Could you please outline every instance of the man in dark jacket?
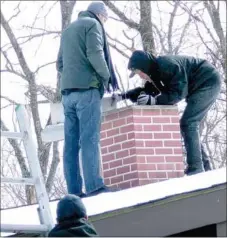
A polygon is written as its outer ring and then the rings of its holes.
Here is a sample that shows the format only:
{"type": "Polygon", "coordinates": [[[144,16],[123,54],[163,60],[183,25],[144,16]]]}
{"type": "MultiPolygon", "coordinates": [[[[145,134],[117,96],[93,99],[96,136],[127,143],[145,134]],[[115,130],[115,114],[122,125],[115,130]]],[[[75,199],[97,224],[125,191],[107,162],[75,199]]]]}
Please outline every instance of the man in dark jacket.
{"type": "Polygon", "coordinates": [[[127,98],[134,102],[136,102],[140,105],[173,105],[185,98],[187,103],[187,105],[180,121],[181,132],[183,137],[187,154],[187,163],[188,165],[185,171],[186,175],[191,175],[212,169],[210,168],[208,157],[200,141],[199,129],[200,123],[219,94],[221,87],[221,81],[220,76],[215,67],[205,60],[186,56],[163,56],[155,57],[151,54],[147,52],[136,50],[132,55],[129,61],[128,68],[131,72],[130,78],[137,74],[146,81],[144,88],[137,88],[129,91],[125,94],[121,95],[123,99],[127,98]]]}
{"type": "Polygon", "coordinates": [[[58,202],[57,209],[57,220],[58,224],[49,232],[48,236],[51,237],[93,237],[98,236],[98,235],[95,229],[92,224],[89,223],[88,220],[86,209],[83,203],[80,198],[74,195],[68,194],[70,195],[67,195],[58,202]]]}
{"type": "Polygon", "coordinates": [[[104,184],[102,177],[100,175],[100,152],[99,147],[101,115],[101,99],[105,91],[110,91],[110,85],[114,91],[118,86],[111,59],[103,24],[108,18],[107,10],[103,2],[92,2],[88,7],[87,11],[80,12],[77,20],[72,23],[63,31],[57,61],[57,69],[61,75],[60,85],[61,83],[62,101],[65,115],[64,130],[65,139],[63,165],[64,163],[64,173],[69,193],[84,197],[82,190],[82,178],[80,174],[79,159],[79,151],[81,148],[82,165],[85,184],[86,194],[95,194],[109,190],[104,184]]]}

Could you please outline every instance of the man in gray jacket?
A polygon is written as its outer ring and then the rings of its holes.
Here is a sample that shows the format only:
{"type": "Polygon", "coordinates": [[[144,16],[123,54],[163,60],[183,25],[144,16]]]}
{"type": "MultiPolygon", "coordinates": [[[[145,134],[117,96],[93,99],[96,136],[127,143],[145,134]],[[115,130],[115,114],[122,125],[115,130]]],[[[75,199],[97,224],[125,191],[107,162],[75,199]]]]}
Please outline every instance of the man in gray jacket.
{"type": "Polygon", "coordinates": [[[100,158],[99,145],[101,117],[101,100],[105,91],[110,91],[110,85],[114,91],[118,89],[118,85],[112,64],[109,50],[103,25],[108,19],[108,13],[103,2],[92,2],[88,7],[87,11],[80,12],[77,20],[73,22],[67,27],[62,34],[59,52],[57,62],[57,69],[61,75],[61,85],[62,101],[65,115],[64,130],[65,139],[63,165],[64,163],[64,173],[69,193],[77,195],[81,197],[86,196],[82,192],[82,178],[80,174],[79,161],[79,151],[81,148],[82,163],[84,179],[85,183],[86,195],[92,195],[102,192],[108,191],[100,174],[100,158]]]}

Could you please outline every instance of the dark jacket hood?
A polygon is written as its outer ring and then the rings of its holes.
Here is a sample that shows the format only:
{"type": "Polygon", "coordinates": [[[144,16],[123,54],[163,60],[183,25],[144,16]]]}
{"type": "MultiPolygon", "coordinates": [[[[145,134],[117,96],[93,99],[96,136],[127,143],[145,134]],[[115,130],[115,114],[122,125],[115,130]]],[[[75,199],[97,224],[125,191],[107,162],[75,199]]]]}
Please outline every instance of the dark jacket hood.
{"type": "Polygon", "coordinates": [[[82,219],[68,221],[62,222],[56,225],[51,231],[48,236],[51,237],[94,237],[98,236],[98,235],[95,229],[92,224],[89,223],[86,219],[82,218],[82,219]]]}
{"type": "Polygon", "coordinates": [[[133,69],[137,69],[140,70],[149,76],[153,75],[158,72],[158,67],[156,59],[156,57],[151,54],[151,53],[139,50],[135,50],[129,60],[128,67],[129,70],[133,69]]]}

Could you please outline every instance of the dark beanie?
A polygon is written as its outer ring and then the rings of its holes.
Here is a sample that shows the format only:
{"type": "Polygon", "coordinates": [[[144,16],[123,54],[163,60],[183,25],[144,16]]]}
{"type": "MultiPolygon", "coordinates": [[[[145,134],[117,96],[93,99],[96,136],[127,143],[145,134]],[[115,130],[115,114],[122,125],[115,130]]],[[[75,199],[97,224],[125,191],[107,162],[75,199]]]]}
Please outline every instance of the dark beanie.
{"type": "Polygon", "coordinates": [[[151,54],[151,53],[145,51],[137,50],[133,52],[131,57],[130,57],[128,65],[128,69],[132,71],[132,72],[129,77],[131,78],[132,77],[135,75],[134,70],[140,70],[148,75],[150,75],[152,71],[153,71],[157,68],[156,57],[151,54]]]}
{"type": "Polygon", "coordinates": [[[100,14],[107,18],[108,18],[108,14],[105,4],[103,2],[99,2],[95,1],[96,2],[92,2],[88,7],[87,10],[97,15],[98,14],[100,14]]]}
{"type": "Polygon", "coordinates": [[[86,209],[83,203],[79,197],[75,195],[71,194],[68,194],[59,201],[57,207],[57,221],[60,222],[61,222],[65,220],[72,219],[77,218],[75,219],[85,218],[87,215],[86,209]]]}

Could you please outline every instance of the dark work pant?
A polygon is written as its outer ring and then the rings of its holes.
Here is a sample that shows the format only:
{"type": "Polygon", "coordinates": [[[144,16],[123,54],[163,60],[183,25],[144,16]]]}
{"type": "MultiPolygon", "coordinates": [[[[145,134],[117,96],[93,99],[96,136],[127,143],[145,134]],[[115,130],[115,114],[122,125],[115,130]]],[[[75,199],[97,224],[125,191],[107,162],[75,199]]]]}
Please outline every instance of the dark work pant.
{"type": "Polygon", "coordinates": [[[207,160],[207,155],[200,141],[199,129],[200,123],[205,116],[212,105],[216,100],[216,99],[219,94],[221,87],[221,81],[219,73],[213,73],[211,77],[193,93],[188,97],[187,101],[187,105],[180,121],[181,132],[184,140],[185,147],[187,154],[187,161],[188,167],[194,170],[203,170],[203,160],[207,160]]]}

